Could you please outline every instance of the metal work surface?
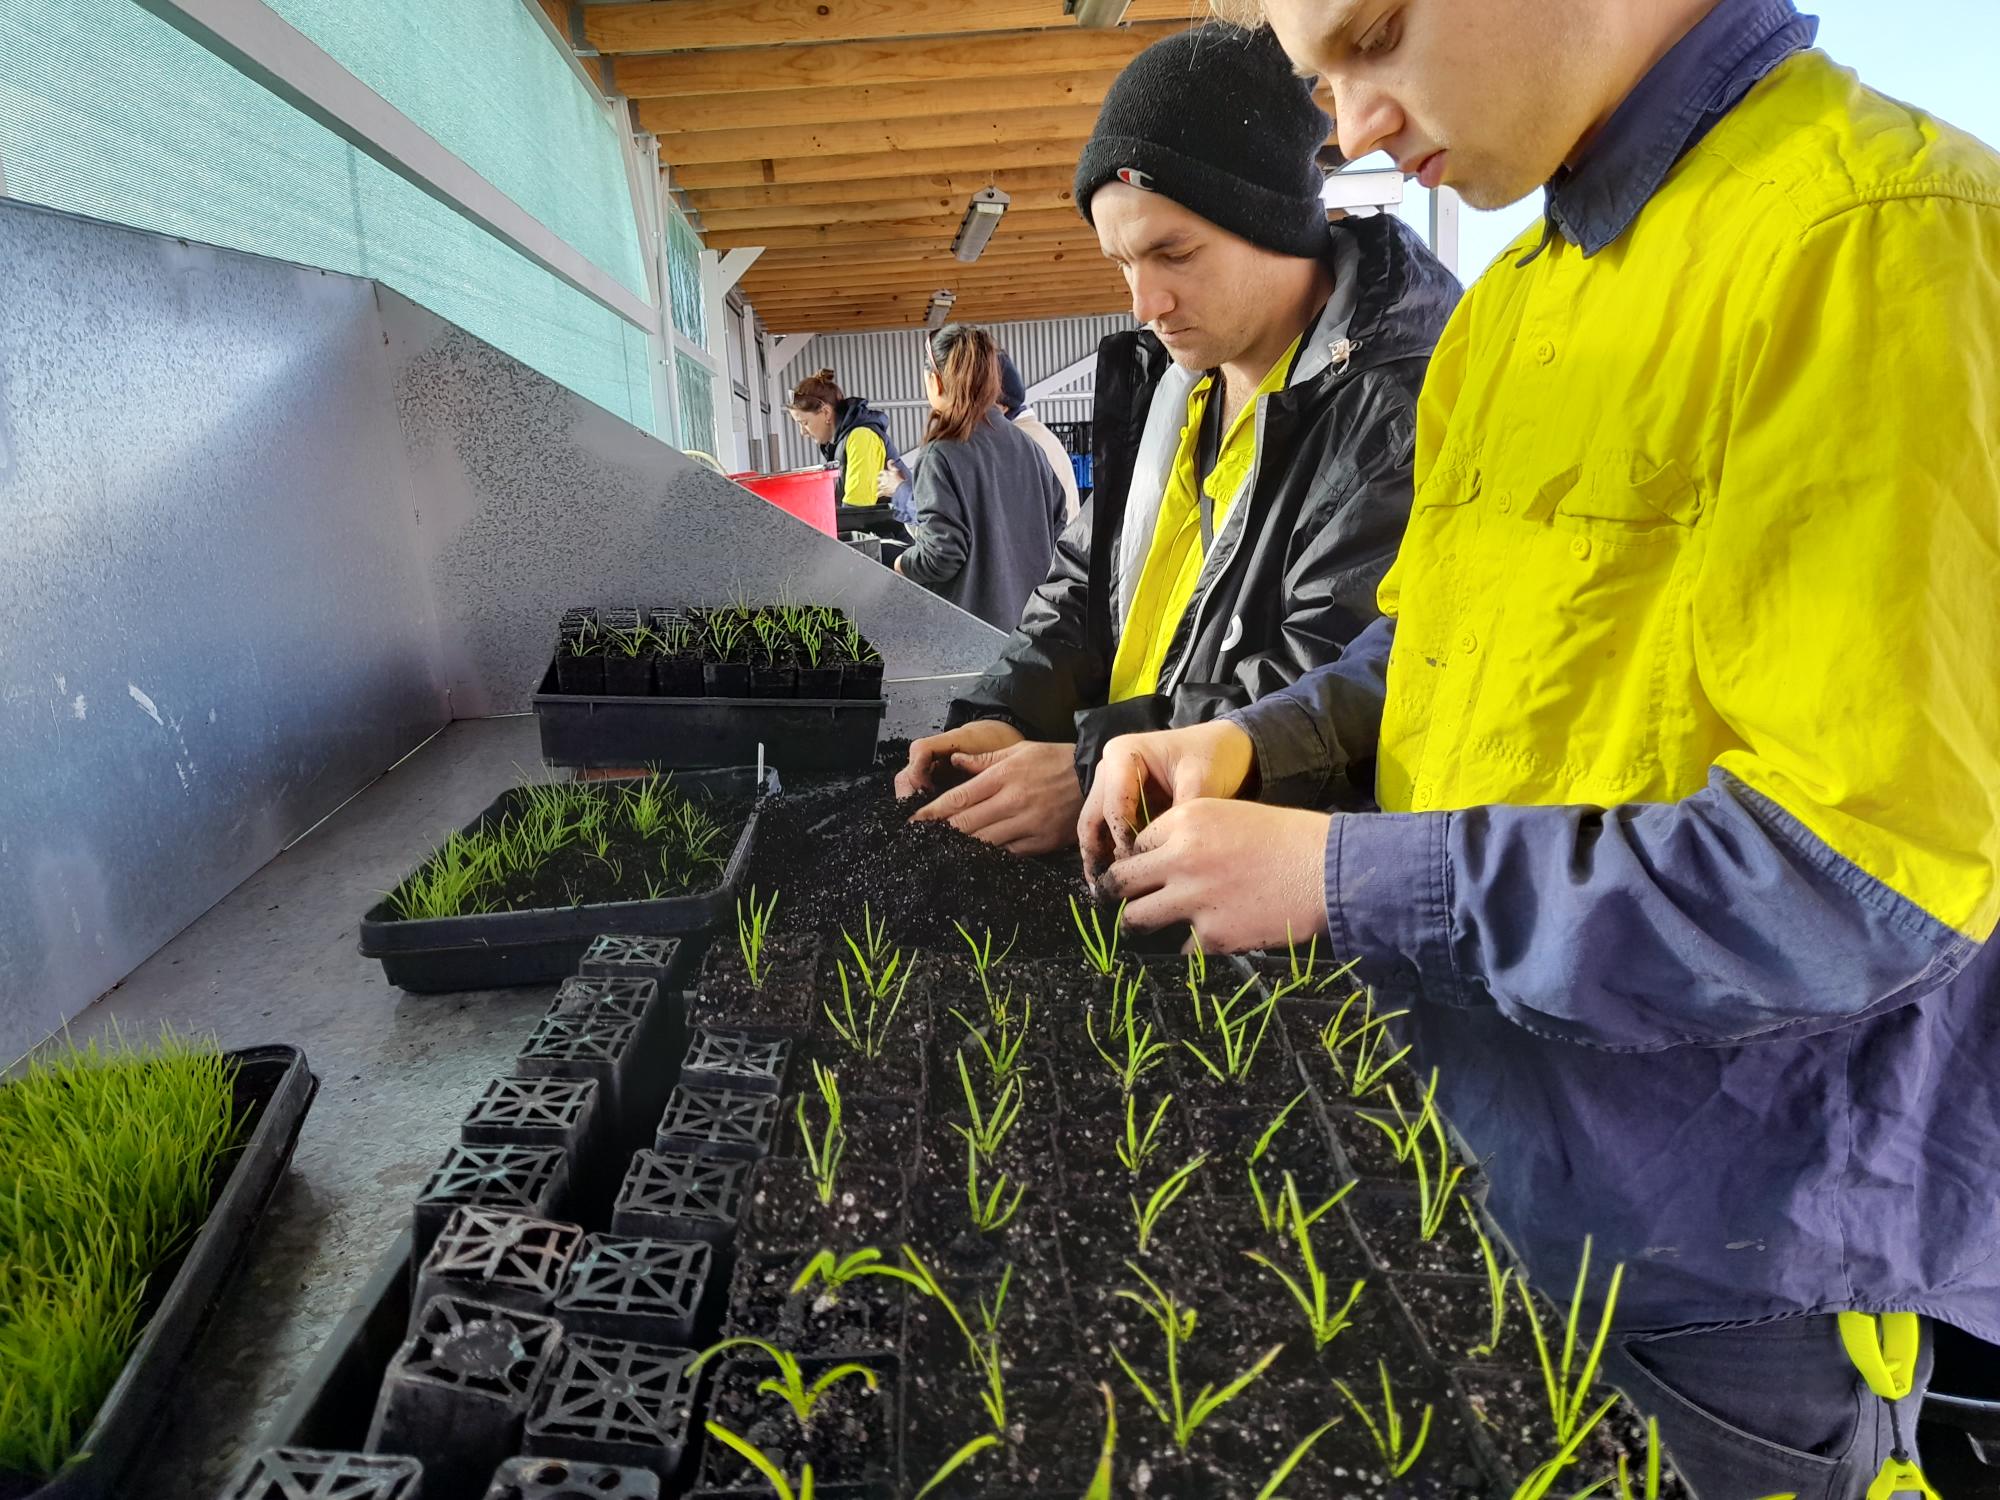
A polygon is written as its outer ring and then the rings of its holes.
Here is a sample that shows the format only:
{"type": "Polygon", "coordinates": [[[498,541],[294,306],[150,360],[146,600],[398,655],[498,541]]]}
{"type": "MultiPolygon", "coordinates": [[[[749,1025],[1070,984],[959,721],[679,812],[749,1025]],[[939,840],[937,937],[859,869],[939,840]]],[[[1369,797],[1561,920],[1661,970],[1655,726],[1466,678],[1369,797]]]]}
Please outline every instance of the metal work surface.
{"type": "Polygon", "coordinates": [[[141,1035],[167,1023],[214,1033],[225,1047],[283,1040],[301,1046],[322,1084],[288,1173],[262,1222],[244,1266],[199,1348],[186,1398],[144,1466],[150,1500],[208,1500],[308,1365],[408,1216],[412,1199],[491,1077],[504,1073],[555,986],[423,997],[388,987],[377,964],[356,952],[357,919],[445,833],[473,816],[537,761],[532,717],[455,724],[243,884],[77,1020],[75,1030],[88,1037],[115,1025],[141,1035]]]}
{"type": "MultiPolygon", "coordinates": [[[[980,672],[1000,651],[1000,633],[449,324],[386,289],[380,300],[399,413],[421,511],[421,533],[439,614],[454,718],[523,710],[549,661],[560,611],[573,604],[640,606],[791,599],[839,603],[856,618],[884,655],[891,680],[980,672]]],[[[916,725],[891,721],[890,732],[932,727],[935,713],[916,725]]]]}
{"type": "Polygon", "coordinates": [[[434,618],[414,543],[415,523],[371,284],[0,202],[0,644],[0,1064],[19,1054],[123,976],[296,836],[447,720],[434,618]]]}

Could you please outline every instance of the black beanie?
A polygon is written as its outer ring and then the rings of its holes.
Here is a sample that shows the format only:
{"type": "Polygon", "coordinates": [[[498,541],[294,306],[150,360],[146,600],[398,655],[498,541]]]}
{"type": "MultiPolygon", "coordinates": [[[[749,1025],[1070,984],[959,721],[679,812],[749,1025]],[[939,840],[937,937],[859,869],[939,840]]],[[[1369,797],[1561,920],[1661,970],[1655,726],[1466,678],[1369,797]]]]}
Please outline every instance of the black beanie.
{"type": "Polygon", "coordinates": [[[1210,23],[1168,37],[1140,52],[1112,83],[1077,168],[1073,198],[1088,221],[1093,192],[1114,179],[1161,194],[1201,217],[1251,242],[1279,253],[1311,259],[1324,254],[1328,239],[1323,173],[1315,156],[1330,134],[1331,120],[1312,100],[1312,83],[1296,75],[1271,32],[1210,23]]]}

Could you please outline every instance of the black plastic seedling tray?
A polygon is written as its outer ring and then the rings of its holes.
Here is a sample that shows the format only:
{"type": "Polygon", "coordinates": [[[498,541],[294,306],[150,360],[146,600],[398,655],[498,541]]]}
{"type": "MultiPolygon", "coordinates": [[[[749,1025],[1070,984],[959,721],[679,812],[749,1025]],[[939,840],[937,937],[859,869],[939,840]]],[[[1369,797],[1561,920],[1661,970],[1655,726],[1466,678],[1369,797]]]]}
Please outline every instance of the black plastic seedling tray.
{"type": "Polygon", "coordinates": [[[552,663],[533,698],[544,759],[554,765],[590,768],[631,767],[693,768],[742,765],[756,761],[761,744],[767,762],[785,772],[864,770],[873,765],[886,699],[669,697],[559,694],[552,663]]]}
{"type": "Polygon", "coordinates": [[[174,1399],[185,1398],[194,1349],[286,1168],[318,1085],[299,1048],[271,1044],[227,1053],[238,1065],[233,1103],[238,1118],[251,1121],[246,1139],[228,1154],[215,1186],[209,1214],[176,1266],[163,1267],[152,1280],[159,1293],[131,1355],[78,1446],[82,1457],[38,1487],[0,1474],[0,1496],[8,1500],[118,1500],[144,1491],[137,1465],[157,1425],[174,1399]]]}
{"type": "MultiPolygon", "coordinates": [[[[438,993],[545,983],[572,975],[594,939],[600,935],[681,936],[703,933],[720,921],[733,920],[736,897],[749,863],[761,798],[780,790],[776,770],[767,770],[760,788],[753,769],[742,765],[677,774],[677,788],[745,798],[756,795],[718,885],[706,892],[654,900],[623,901],[412,920],[393,920],[385,899],[366,912],[360,926],[360,954],[380,960],[388,982],[412,993],[438,993]]],[[[469,834],[494,813],[513,789],[508,789],[462,829],[469,834]]],[[[683,944],[682,963],[692,957],[692,947],[683,944]]]]}

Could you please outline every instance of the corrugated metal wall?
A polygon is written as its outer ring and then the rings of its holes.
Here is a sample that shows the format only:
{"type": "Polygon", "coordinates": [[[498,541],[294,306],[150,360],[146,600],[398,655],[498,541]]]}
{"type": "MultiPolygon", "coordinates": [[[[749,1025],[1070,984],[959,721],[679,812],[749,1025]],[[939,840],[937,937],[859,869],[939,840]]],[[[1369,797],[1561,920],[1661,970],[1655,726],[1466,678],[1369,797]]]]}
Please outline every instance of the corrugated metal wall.
{"type": "MultiPolygon", "coordinates": [[[[864,397],[887,414],[898,447],[907,450],[919,444],[928,409],[921,384],[921,330],[899,330],[857,334],[817,335],[785,372],[788,385],[822,368],[831,368],[844,392],[864,397]]],[[[1105,335],[1137,326],[1127,314],[993,324],[990,328],[1030,385],[1092,352],[1105,335]]],[[[1048,423],[1090,419],[1094,378],[1089,373],[1062,395],[1035,401],[1036,412],[1048,423]]],[[[817,454],[789,421],[782,423],[779,457],[782,468],[804,467],[819,460],[817,454]]]]}

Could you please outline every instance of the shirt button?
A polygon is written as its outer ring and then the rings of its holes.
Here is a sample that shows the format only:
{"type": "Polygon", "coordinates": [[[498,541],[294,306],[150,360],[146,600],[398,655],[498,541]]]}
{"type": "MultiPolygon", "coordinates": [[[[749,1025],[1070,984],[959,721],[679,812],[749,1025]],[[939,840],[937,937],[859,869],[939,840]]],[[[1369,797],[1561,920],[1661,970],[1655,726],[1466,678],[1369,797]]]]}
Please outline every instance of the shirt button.
{"type": "Polygon", "coordinates": [[[1497,508],[1501,514],[1505,514],[1510,512],[1512,507],[1511,497],[1507,495],[1501,495],[1497,501],[1497,508]]]}
{"type": "Polygon", "coordinates": [[[1412,799],[1412,806],[1419,811],[1429,807],[1433,799],[1432,793],[1428,788],[1417,790],[1412,799]]]}
{"type": "Polygon", "coordinates": [[[1556,348],[1554,343],[1547,339],[1540,339],[1534,347],[1534,356],[1537,362],[1544,365],[1552,363],[1556,355],[1556,348]]]}
{"type": "Polygon", "coordinates": [[[1570,550],[1577,559],[1584,559],[1589,556],[1591,549],[1591,543],[1587,538],[1579,536],[1573,539],[1570,545],[1570,550]]]}
{"type": "Polygon", "coordinates": [[[1476,652],[1478,645],[1477,636],[1468,630],[1461,636],[1460,645],[1464,653],[1471,654],[1476,652]]]}

